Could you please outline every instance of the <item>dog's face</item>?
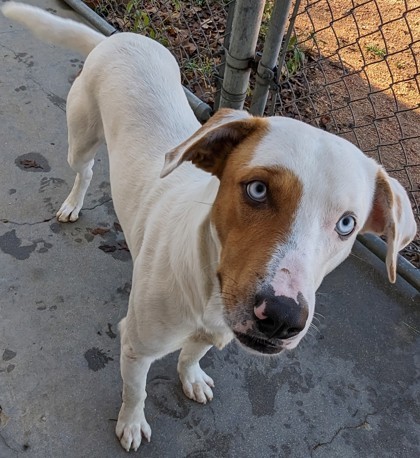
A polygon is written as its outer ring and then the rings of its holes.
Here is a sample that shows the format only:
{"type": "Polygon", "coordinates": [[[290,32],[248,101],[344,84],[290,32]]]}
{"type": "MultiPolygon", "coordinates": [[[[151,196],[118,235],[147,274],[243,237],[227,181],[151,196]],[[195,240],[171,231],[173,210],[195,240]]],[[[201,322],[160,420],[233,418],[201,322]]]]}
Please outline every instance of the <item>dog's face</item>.
{"type": "Polygon", "coordinates": [[[374,162],[345,140],[294,120],[286,118],[253,118],[241,112],[223,110],[186,142],[168,154],[163,174],[167,174],[183,160],[190,160],[198,166],[216,175],[220,181],[220,187],[212,209],[211,220],[218,238],[220,249],[218,276],[226,321],[239,341],[248,348],[261,353],[271,354],[296,347],[307,331],[313,317],[315,304],[315,293],[325,275],[342,262],[349,254],[357,234],[362,230],[387,234],[390,245],[388,268],[391,281],[395,281],[395,254],[415,236],[416,227],[407,195],[399,184],[392,179],[374,162]]]}

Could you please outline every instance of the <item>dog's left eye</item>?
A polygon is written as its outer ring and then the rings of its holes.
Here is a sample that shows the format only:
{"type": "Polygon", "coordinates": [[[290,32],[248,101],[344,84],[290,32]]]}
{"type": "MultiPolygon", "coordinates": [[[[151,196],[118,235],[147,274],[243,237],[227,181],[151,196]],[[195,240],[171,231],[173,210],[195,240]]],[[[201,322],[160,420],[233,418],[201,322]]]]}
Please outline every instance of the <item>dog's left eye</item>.
{"type": "Polygon", "coordinates": [[[353,232],[356,226],[356,220],[354,216],[350,214],[344,214],[337,223],[335,229],[338,234],[343,237],[348,236],[353,232]]]}
{"type": "Polygon", "coordinates": [[[252,181],[246,185],[246,190],[248,197],[254,201],[259,202],[261,202],[260,203],[265,201],[267,196],[267,187],[265,183],[261,181],[252,181]]]}

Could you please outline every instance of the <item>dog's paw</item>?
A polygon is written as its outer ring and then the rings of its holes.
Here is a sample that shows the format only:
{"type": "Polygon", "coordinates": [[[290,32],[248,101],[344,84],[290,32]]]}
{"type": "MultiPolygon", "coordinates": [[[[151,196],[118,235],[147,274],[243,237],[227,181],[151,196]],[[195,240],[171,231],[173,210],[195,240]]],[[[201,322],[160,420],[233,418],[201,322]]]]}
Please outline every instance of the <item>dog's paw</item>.
{"type": "Polygon", "coordinates": [[[185,368],[179,368],[179,374],[184,393],[187,397],[197,402],[205,404],[207,401],[211,401],[213,398],[212,388],[214,387],[214,383],[211,377],[209,377],[200,367],[198,364],[185,368]]]}
{"type": "Polygon", "coordinates": [[[116,428],[116,434],[123,448],[127,451],[133,450],[137,451],[141,443],[143,436],[149,443],[151,438],[151,429],[143,414],[139,415],[125,415],[122,407],[118,420],[116,428]]]}
{"type": "Polygon", "coordinates": [[[79,217],[79,212],[81,208],[79,204],[74,202],[69,196],[64,202],[56,214],[56,217],[59,222],[76,222],[79,217]]]}

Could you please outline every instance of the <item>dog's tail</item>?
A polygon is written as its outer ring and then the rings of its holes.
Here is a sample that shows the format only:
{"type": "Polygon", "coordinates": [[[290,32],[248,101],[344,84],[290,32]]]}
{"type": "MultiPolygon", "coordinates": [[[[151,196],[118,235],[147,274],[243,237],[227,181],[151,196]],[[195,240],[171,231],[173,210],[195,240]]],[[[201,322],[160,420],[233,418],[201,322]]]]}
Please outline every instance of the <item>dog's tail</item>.
{"type": "Polygon", "coordinates": [[[2,13],[7,17],[20,23],[32,31],[33,34],[43,41],[79,52],[85,57],[101,42],[107,37],[82,24],[72,20],[60,18],[36,7],[11,1],[5,3],[1,8],[2,13]]]}

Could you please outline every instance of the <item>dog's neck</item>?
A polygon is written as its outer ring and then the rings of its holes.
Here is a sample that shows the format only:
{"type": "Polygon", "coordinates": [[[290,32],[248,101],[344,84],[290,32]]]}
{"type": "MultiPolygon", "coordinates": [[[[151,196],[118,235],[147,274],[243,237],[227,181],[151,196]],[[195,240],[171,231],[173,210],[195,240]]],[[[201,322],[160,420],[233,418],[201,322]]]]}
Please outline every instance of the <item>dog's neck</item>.
{"type": "Polygon", "coordinates": [[[216,273],[219,260],[220,244],[215,229],[212,225],[211,218],[212,206],[219,187],[219,182],[216,177],[198,182],[195,190],[179,202],[185,209],[179,213],[183,215],[182,222],[173,229],[172,237],[176,242],[169,245],[171,266],[176,278],[191,300],[195,302],[194,309],[197,310],[197,302],[201,302],[204,308],[212,296],[216,287],[218,289],[216,273]],[[182,259],[182,269],[177,263],[182,259]]]}

